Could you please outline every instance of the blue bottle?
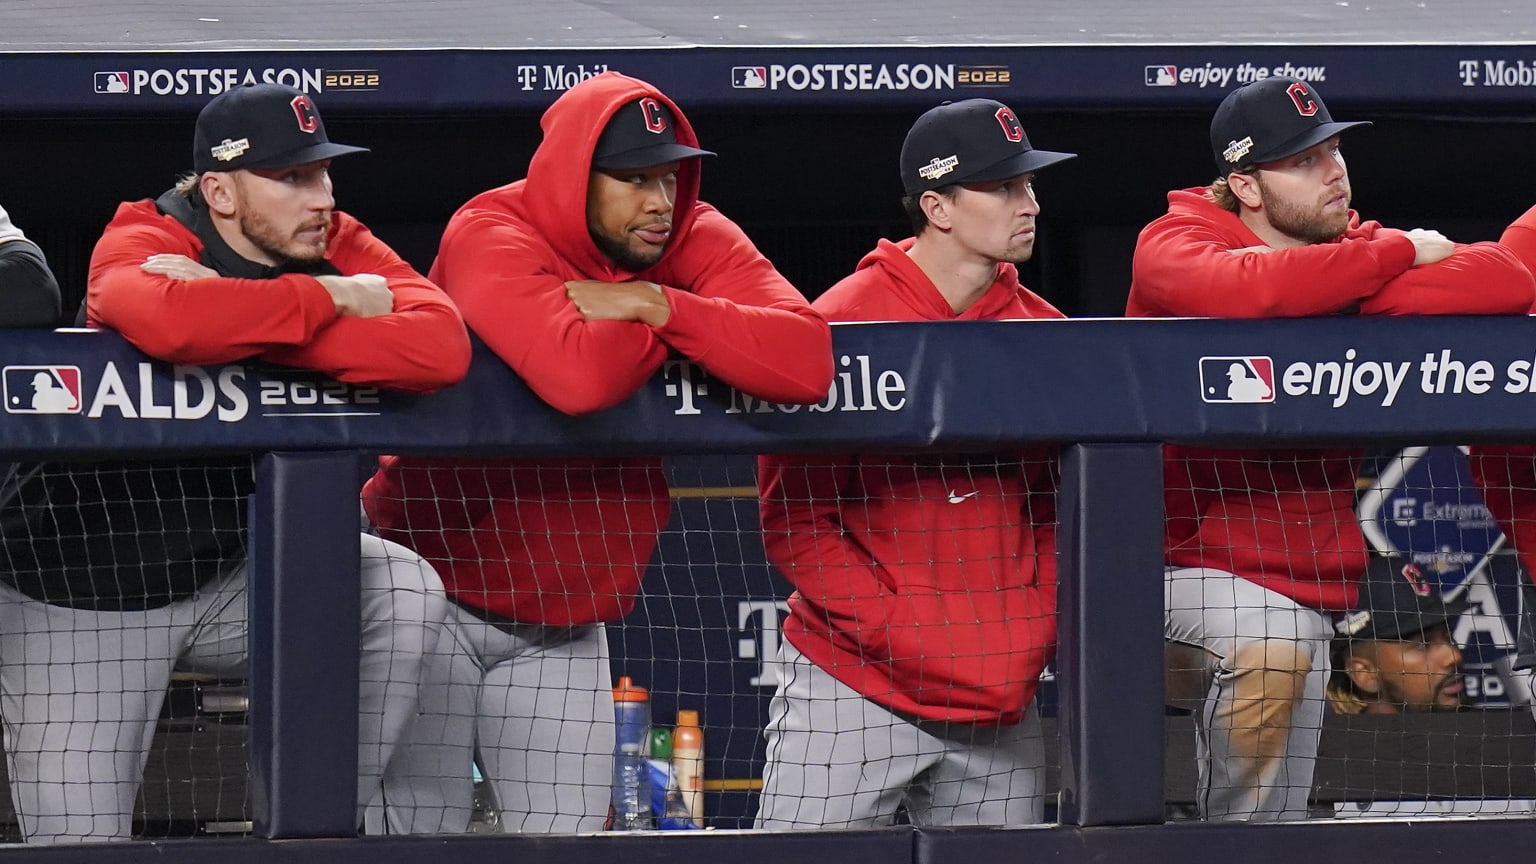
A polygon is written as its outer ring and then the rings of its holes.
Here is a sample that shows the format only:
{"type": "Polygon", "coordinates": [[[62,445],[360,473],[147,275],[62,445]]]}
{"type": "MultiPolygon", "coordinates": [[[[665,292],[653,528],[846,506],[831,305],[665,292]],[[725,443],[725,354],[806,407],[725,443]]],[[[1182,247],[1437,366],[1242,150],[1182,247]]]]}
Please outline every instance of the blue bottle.
{"type": "Polygon", "coordinates": [[[630,677],[622,676],[613,691],[615,718],[615,746],[611,803],[612,814],[611,829],[618,831],[648,830],[654,827],[651,812],[649,768],[647,758],[649,731],[649,707],[647,690],[634,684],[630,677]]]}

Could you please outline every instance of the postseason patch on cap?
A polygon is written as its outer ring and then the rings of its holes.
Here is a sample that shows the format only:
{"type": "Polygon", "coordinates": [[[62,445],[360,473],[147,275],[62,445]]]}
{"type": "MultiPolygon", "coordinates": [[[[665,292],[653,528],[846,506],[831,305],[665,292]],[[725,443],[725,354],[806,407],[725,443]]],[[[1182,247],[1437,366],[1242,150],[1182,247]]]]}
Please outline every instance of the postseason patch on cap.
{"type": "Polygon", "coordinates": [[[240,157],[250,149],[249,138],[243,138],[236,140],[225,138],[220,144],[213,146],[210,150],[212,157],[222,162],[228,162],[240,157]]]}
{"type": "Polygon", "coordinates": [[[1254,144],[1251,135],[1240,140],[1231,140],[1222,154],[1228,163],[1234,164],[1240,162],[1253,148],[1254,144]]]}
{"type": "Polygon", "coordinates": [[[1371,623],[1372,613],[1366,610],[1358,610],[1347,615],[1335,622],[1335,631],[1342,636],[1352,636],[1358,633],[1371,623]]]}
{"type": "Polygon", "coordinates": [[[926,165],[919,168],[918,173],[922,179],[931,181],[942,177],[955,170],[959,164],[959,155],[951,155],[944,158],[935,157],[926,165]]]}

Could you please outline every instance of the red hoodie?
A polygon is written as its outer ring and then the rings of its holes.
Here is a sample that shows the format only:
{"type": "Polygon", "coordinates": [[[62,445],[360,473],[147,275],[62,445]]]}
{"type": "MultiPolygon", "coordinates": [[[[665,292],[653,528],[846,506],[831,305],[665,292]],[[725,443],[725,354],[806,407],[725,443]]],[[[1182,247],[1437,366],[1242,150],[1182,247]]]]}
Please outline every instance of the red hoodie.
{"type": "MultiPolygon", "coordinates": [[[[1536,445],[1484,446],[1471,447],[1470,462],[1473,479],[1480,489],[1486,504],[1515,550],[1526,572],[1536,581],[1536,445]]],[[[1536,273],[1536,206],[1522,215],[1505,230],[1499,242],[1513,251],[1531,272],[1536,273]]]]}
{"type": "MultiPolygon", "coordinates": [[[[605,72],[565,92],[542,117],[543,140],[531,161],[526,179],[478,195],[458,210],[447,226],[432,275],[458,303],[470,327],[544,399],[562,412],[577,414],[605,409],[624,401],[655,375],[670,353],[700,362],[715,379],[769,402],[811,403],[823,400],[834,376],[829,327],[732,222],[698,198],[700,160],[684,160],[679,168],[671,237],[660,262],[639,274],[622,270],[597,249],[587,230],[586,205],[591,153],[609,118],[622,106],[647,95],[667,105],[676,120],[679,143],[697,145],[695,133],[677,106],[643,81],[605,72]],[[672,309],[666,325],[656,328],[638,322],[586,321],[565,294],[567,280],[622,282],[636,279],[659,283],[672,309]]],[[[363,493],[368,514],[383,535],[411,546],[435,565],[455,599],[506,618],[529,623],[568,625],[619,619],[632,608],[639,582],[671,507],[658,458],[507,462],[385,457],[363,493]]]]}
{"type": "MultiPolygon", "coordinates": [[[[1281,250],[1236,254],[1232,251],[1265,245],[1238,217],[1214,204],[1205,187],[1169,192],[1169,211],[1142,230],[1135,252],[1128,317],[1212,316],[1246,318],[1295,317],[1341,313],[1356,307],[1364,314],[1509,314],[1526,312],[1536,294],[1536,283],[1508,250],[1495,243],[1459,244],[1452,255],[1436,264],[1414,267],[1414,247],[1402,232],[1364,222],[1351,210],[1346,234],[1334,241],[1281,250]]],[[[1168,445],[1165,452],[1168,563],[1177,566],[1205,566],[1232,572],[1310,607],[1343,611],[1355,606],[1358,580],[1366,565],[1367,549],[1354,513],[1356,473],[1362,450],[1351,448],[1320,450],[1225,450],[1168,445]]]]}
{"type": "Polygon", "coordinates": [[[470,347],[464,325],[453,303],[352,216],[334,212],[326,259],[343,275],[370,273],[385,277],[394,296],[394,312],[370,318],[339,316],[327,290],[312,276],[294,273],[256,280],[222,276],[182,281],[142,270],[140,265],[153,254],[180,254],[199,261],[203,246],[194,233],[172,216],[160,213],[152,200],[122,203],[93,251],[88,282],[87,319],[90,324],[115,330],[148,355],[179,364],[218,364],[256,356],[269,362],[320,371],[340,380],[418,392],[437,390],[461,380],[469,367],[470,347]]]}
{"type": "MultiPolygon", "coordinates": [[[[761,513],[767,557],[795,586],[784,634],[807,658],[869,699],[894,710],[925,719],[984,724],[1018,722],[1055,647],[1055,493],[1058,462],[1054,448],[1035,447],[994,454],[767,456],[759,458],[761,513]]],[[[1062,318],[1061,312],[1020,285],[1013,265],[999,264],[996,282],[982,298],[958,315],[907,253],[911,239],[898,244],[882,241],[852,273],[814,303],[832,321],[936,321],[1062,318]]]]}

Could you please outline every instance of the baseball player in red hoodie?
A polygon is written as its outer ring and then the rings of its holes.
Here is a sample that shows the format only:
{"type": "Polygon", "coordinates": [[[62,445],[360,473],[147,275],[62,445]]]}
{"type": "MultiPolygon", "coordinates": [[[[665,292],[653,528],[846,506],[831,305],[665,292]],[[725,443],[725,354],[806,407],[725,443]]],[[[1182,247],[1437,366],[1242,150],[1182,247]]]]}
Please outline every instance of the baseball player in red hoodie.
{"type": "MultiPolygon", "coordinates": [[[[1369,556],[1353,511],[1359,450],[1232,450],[1169,445],[1165,451],[1167,529],[1166,614],[1171,700],[1194,708],[1197,719],[1200,816],[1213,819],[1274,820],[1305,818],[1320,733],[1328,668],[1331,614],[1352,609],[1369,556]]],[[[1339,314],[1485,314],[1526,312],[1536,287],[1521,263],[1498,243],[1454,244],[1434,230],[1399,231],[1364,221],[1350,208],[1351,190],[1339,133],[1364,123],[1334,122],[1312,84],[1272,77],[1230,92],[1213,116],[1209,133],[1219,176],[1210,186],[1169,192],[1169,211],[1142,230],[1135,252],[1127,316],[1294,317],[1339,314]]]]}
{"type": "MultiPolygon", "coordinates": [[[[1042,820],[1043,740],[1032,698],[1055,647],[1055,448],[1032,447],[987,454],[770,456],[760,457],[761,516],[768,559],[794,586],[767,729],[767,758],[757,828],[862,827],[890,824],[901,806],[915,825],[1025,824],[1042,820]]],[[[915,237],[896,243],[881,241],[850,275],[817,300],[814,307],[833,321],[959,321],[1062,318],[1061,313],[1019,283],[1015,265],[1032,257],[1040,208],[1031,186],[1036,172],[1073,155],[1033,149],[1013,110],[994,100],[974,99],[940,105],[921,116],[906,137],[899,163],[915,237]]]]}
{"type": "MultiPolygon", "coordinates": [[[[569,89],[542,116],[544,137],[523,180],[482,193],[459,209],[447,226],[432,276],[458,304],[471,328],[549,404],[570,415],[602,410],[629,398],[672,356],[688,357],[725,384],[770,402],[811,403],[824,399],[834,373],[829,328],[734,223],[698,197],[701,149],[684,115],[665,95],[643,81],[607,72],[569,89]]],[[[603,624],[627,615],[671,505],[660,460],[650,457],[496,461],[385,457],[364,492],[366,511],[383,536],[413,547],[436,566],[457,606],[460,644],[436,716],[448,732],[420,722],[421,741],[400,773],[444,777],[448,808],[420,807],[385,788],[390,824],[407,830],[464,830],[470,813],[470,749],[475,740],[506,831],[564,832],[600,829],[606,817],[614,736],[610,670],[603,624]],[[431,746],[443,740],[464,742],[457,750],[431,746]]]]}
{"type": "MultiPolygon", "coordinates": [[[[173,668],[240,677],[247,655],[247,499],[256,486],[250,455],[188,454],[171,460],[0,465],[0,686],[11,791],[24,838],[36,844],[127,839],[150,745],[173,668]]],[[[343,381],[425,393],[456,383],[467,372],[471,347],[463,322],[451,301],[356,219],[334,208],[331,160],[363,150],[330,141],[312,97],[287,86],[268,84],[229,89],[203,107],[194,130],[193,173],[155,199],[122,203],[92,252],[85,312],[89,324],[114,330],[152,358],[193,366],[255,359],[321,373],[343,381]]],[[[361,536],[362,609],[358,807],[375,796],[394,746],[416,715],[423,657],[437,646],[447,607],[439,579],[419,556],[391,542],[361,536]]],[[[360,579],[355,572],[306,574],[310,578],[360,579]]]]}

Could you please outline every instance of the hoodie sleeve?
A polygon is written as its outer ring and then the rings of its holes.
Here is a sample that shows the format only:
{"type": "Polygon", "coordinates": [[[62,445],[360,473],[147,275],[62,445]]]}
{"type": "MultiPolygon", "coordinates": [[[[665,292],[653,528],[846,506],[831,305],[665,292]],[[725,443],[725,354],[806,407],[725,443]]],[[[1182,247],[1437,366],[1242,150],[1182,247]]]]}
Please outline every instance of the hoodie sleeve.
{"type": "Polygon", "coordinates": [[[1514,253],[1499,243],[1486,242],[1467,245],[1458,244],[1453,254],[1436,263],[1413,267],[1391,280],[1377,293],[1361,302],[1361,313],[1394,315],[1499,314],[1526,314],[1536,299],[1536,281],[1514,253]]]}
{"type": "Polygon", "coordinates": [[[1536,207],[1532,207],[1515,220],[1505,231],[1500,239],[1500,243],[1508,248],[1529,267],[1536,264],[1536,207]]]}
{"type": "Polygon", "coordinates": [[[557,256],[546,242],[515,221],[480,212],[457,215],[442,244],[433,275],[456,302],[470,328],[546,402],[566,414],[582,414],[609,408],[627,399],[659,369],[668,352],[651,328],[638,322],[586,321],[566,294],[557,256]]]}
{"type": "Polygon", "coordinates": [[[834,376],[830,326],[756,248],[740,228],[708,204],[697,204],[694,222],[681,248],[674,249],[657,273],[672,284],[663,285],[672,311],[667,323],[656,331],[669,346],[706,367],[710,374],[755,397],[784,403],[813,403],[823,400],[834,376]]]}
{"type": "Polygon", "coordinates": [[[271,349],[262,358],[275,363],[321,371],[342,381],[373,384],[413,392],[431,392],[458,382],[468,372],[471,350],[465,325],[452,301],[435,285],[422,276],[357,220],[346,214],[337,214],[337,228],[331,243],[330,261],[345,275],[367,273],[385,276],[395,300],[392,313],[368,318],[341,316],[303,345],[271,349]]]}
{"type": "Polygon", "coordinates": [[[157,215],[150,201],[123,204],[93,250],[87,282],[87,321],[115,330],[146,354],[170,362],[196,365],[229,362],[257,355],[275,348],[301,345],[312,340],[319,331],[337,318],[334,302],[321,284],[308,275],[290,274],[274,279],[243,279],[219,277],[184,281],[146,272],[139,266],[154,254],[179,254],[197,260],[201,254],[192,234],[169,217],[157,215]]]}
{"type": "MultiPolygon", "coordinates": [[[[1336,313],[1374,294],[1413,264],[1414,245],[1399,232],[1352,231],[1339,241],[1278,250],[1243,252],[1234,232],[1203,213],[1173,212],[1155,221],[1141,232],[1134,255],[1130,315],[1254,318],[1298,317],[1336,313]]],[[[1211,203],[1210,210],[1225,214],[1211,203]]]]}
{"type": "MultiPolygon", "coordinates": [[[[1536,274],[1536,207],[1532,207],[1512,223],[1501,236],[1499,243],[1512,252],[1531,273],[1536,274]]],[[[1536,304],[1532,304],[1531,312],[1536,314],[1536,304]]]]}
{"type": "Polygon", "coordinates": [[[833,630],[874,638],[888,619],[889,591],[879,579],[876,560],[862,547],[850,541],[840,519],[842,489],[852,481],[854,469],[848,456],[759,456],[760,512],[764,546],[768,561],[794,585],[803,602],[810,604],[833,630]]]}

